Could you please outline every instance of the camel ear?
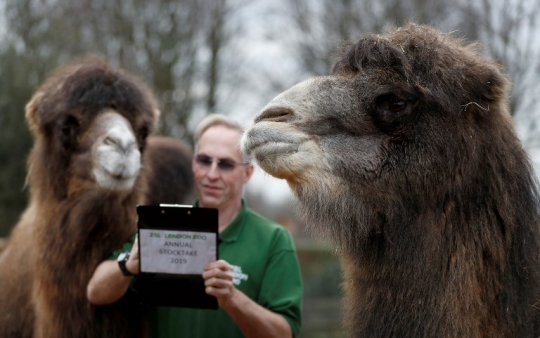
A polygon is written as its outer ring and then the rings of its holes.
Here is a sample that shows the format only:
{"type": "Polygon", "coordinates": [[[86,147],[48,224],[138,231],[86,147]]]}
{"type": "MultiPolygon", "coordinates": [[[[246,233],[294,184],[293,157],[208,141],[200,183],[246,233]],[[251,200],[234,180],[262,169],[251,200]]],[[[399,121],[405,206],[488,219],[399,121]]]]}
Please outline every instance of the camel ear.
{"type": "Polygon", "coordinates": [[[45,94],[42,92],[38,92],[33,95],[30,101],[26,104],[25,109],[25,117],[29,126],[30,130],[35,134],[39,128],[39,119],[37,115],[40,105],[41,107],[42,100],[45,94]]]}
{"type": "Polygon", "coordinates": [[[466,99],[462,104],[463,110],[473,113],[473,112],[479,116],[488,116],[493,108],[498,109],[506,109],[507,100],[510,83],[508,79],[497,69],[485,69],[481,70],[476,70],[473,74],[469,76],[469,82],[462,87],[468,88],[466,99]]]}

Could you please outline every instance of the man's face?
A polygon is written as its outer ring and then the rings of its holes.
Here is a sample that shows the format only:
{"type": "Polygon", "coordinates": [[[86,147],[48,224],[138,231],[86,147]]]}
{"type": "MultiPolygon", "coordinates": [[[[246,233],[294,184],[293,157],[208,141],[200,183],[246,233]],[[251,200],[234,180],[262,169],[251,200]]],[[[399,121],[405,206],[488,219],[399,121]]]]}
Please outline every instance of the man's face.
{"type": "Polygon", "coordinates": [[[248,181],[253,170],[253,165],[242,165],[242,158],[239,145],[241,135],[238,131],[220,125],[211,127],[204,132],[200,138],[194,159],[193,158],[192,164],[196,185],[196,191],[200,207],[219,208],[217,209],[224,210],[231,206],[233,201],[237,201],[241,198],[243,185],[248,181]],[[224,160],[236,164],[232,169],[220,168],[215,160],[224,160]],[[203,158],[206,162],[196,161],[196,157],[203,158]],[[210,164],[208,159],[214,160],[210,164]]]}

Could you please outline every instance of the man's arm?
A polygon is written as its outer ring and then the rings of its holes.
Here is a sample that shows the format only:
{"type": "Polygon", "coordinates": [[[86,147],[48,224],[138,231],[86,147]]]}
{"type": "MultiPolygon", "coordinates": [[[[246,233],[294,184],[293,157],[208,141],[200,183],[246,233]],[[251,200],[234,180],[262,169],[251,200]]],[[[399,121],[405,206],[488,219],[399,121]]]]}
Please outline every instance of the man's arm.
{"type": "MultiPolygon", "coordinates": [[[[116,260],[107,260],[98,265],[87,286],[87,298],[90,303],[97,305],[107,305],[115,302],[121,298],[126,292],[132,277],[124,276],[121,271],[116,260]]],[[[135,243],[131,249],[130,256],[126,264],[127,269],[132,273],[137,275],[139,272],[139,254],[138,250],[137,239],[135,239],[135,243]]]]}
{"type": "Polygon", "coordinates": [[[205,280],[206,289],[206,293],[217,298],[219,306],[225,310],[237,325],[246,337],[276,337],[280,338],[287,337],[292,337],[292,333],[290,325],[284,317],[265,308],[249,298],[249,297],[234,287],[233,280],[233,272],[231,267],[224,259],[206,264],[203,276],[205,280]]]}

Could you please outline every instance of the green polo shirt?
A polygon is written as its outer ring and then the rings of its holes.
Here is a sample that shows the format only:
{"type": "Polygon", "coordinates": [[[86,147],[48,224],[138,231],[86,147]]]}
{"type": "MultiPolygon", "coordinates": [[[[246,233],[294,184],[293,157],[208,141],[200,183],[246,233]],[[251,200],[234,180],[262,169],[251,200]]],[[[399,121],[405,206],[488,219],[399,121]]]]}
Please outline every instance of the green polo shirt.
{"type": "MultiPolygon", "coordinates": [[[[269,220],[249,209],[243,200],[242,210],[232,223],[223,231],[219,235],[221,242],[219,246],[219,258],[224,260],[233,266],[235,287],[262,306],[283,316],[290,325],[294,336],[298,334],[301,326],[302,286],[301,274],[293,240],[289,232],[282,226],[269,220]]],[[[159,307],[150,310],[149,317],[149,325],[150,337],[162,338],[173,337],[207,338],[218,337],[230,338],[244,336],[226,312],[220,308],[216,310],[164,307],[159,307]]]]}

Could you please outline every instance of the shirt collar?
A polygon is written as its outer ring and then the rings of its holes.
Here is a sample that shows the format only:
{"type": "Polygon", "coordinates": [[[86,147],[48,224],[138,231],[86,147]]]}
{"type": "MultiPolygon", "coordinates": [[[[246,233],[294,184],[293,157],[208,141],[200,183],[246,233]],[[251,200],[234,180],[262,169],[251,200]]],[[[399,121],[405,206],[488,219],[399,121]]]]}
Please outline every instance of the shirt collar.
{"type": "MultiPolygon", "coordinates": [[[[242,225],[245,219],[246,215],[247,206],[246,201],[242,197],[242,205],[240,210],[238,214],[235,218],[219,235],[219,237],[222,242],[226,242],[230,243],[236,241],[240,234],[242,229],[242,225]]],[[[196,200],[193,206],[198,207],[198,200],[196,200]]]]}

